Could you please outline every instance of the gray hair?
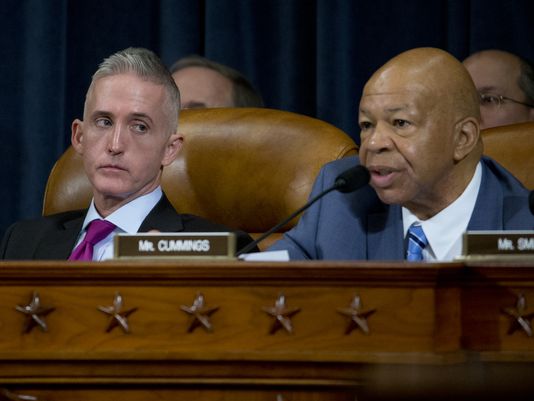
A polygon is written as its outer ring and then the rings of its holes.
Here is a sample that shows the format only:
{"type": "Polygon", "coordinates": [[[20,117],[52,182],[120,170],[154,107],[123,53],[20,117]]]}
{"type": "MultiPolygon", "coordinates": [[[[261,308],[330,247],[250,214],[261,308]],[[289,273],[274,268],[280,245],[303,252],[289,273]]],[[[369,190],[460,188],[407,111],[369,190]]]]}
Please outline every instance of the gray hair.
{"type": "Polygon", "coordinates": [[[95,81],[102,78],[120,74],[133,73],[141,78],[162,86],[164,87],[167,93],[169,116],[170,133],[176,132],[178,121],[178,115],[180,107],[180,92],[169,71],[156,54],[148,49],[131,47],[117,52],[102,61],[99,67],[92,77],[91,84],[87,94],[89,94],[95,81]]]}
{"type": "Polygon", "coordinates": [[[518,80],[518,84],[521,89],[524,93],[526,97],[526,103],[534,106],[534,64],[531,62],[523,58],[520,58],[520,75],[518,80]]]}
{"type": "Polygon", "coordinates": [[[171,74],[174,74],[175,72],[188,67],[201,67],[213,70],[231,81],[233,90],[232,99],[235,107],[263,107],[264,105],[263,99],[253,86],[245,77],[245,76],[236,70],[225,65],[218,63],[198,55],[190,55],[176,61],[170,68],[171,74]]]}

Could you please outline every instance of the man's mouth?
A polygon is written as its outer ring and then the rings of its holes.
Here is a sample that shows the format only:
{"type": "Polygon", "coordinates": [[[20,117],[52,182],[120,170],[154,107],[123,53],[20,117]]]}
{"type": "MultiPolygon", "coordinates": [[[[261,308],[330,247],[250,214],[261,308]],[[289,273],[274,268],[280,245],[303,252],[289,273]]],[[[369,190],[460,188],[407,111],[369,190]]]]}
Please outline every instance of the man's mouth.
{"type": "Polygon", "coordinates": [[[368,167],[371,177],[371,185],[376,188],[385,188],[391,185],[398,173],[395,169],[389,167],[381,166],[372,166],[368,167]]]}
{"type": "Polygon", "coordinates": [[[126,171],[126,169],[118,165],[114,164],[108,164],[100,166],[99,170],[110,171],[126,171]]]}

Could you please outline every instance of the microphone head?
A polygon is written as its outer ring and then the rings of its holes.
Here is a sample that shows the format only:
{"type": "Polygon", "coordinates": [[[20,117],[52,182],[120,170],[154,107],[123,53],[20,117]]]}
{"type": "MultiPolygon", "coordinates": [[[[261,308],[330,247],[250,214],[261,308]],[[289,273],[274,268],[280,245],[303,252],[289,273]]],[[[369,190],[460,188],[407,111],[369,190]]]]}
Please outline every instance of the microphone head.
{"type": "Polygon", "coordinates": [[[338,175],[334,183],[335,189],[343,193],[349,193],[354,191],[362,187],[368,183],[370,179],[370,174],[367,168],[361,165],[357,165],[357,166],[350,168],[338,175]]]}
{"type": "Polygon", "coordinates": [[[534,190],[530,192],[529,199],[529,207],[532,214],[534,215],[534,190]]]}

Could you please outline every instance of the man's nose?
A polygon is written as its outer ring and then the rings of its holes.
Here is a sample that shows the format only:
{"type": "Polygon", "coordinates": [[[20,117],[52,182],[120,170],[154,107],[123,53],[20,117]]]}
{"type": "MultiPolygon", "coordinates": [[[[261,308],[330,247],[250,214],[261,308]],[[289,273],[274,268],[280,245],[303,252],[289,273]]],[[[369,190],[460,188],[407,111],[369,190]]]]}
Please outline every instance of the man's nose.
{"type": "Polygon", "coordinates": [[[108,151],[113,154],[122,153],[124,145],[125,127],[119,124],[116,124],[111,132],[108,144],[108,151]]]}
{"type": "Polygon", "coordinates": [[[366,149],[368,151],[378,153],[387,150],[391,149],[392,144],[391,137],[391,129],[387,124],[382,122],[378,122],[372,130],[372,131],[362,137],[362,142],[361,147],[366,149]]]}

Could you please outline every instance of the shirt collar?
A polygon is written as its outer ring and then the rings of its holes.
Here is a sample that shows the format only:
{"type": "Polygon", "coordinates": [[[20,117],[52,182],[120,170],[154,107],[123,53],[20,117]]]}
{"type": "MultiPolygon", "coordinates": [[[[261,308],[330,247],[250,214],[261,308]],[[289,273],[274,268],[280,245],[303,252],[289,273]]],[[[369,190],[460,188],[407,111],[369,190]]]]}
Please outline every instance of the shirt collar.
{"type": "MultiPolygon", "coordinates": [[[[134,199],[121,207],[104,219],[116,225],[121,232],[125,232],[131,234],[137,233],[142,223],[150,212],[159,201],[163,195],[161,187],[159,185],[156,189],[149,193],[134,199]]],[[[94,199],[93,199],[86,215],[82,228],[82,232],[84,232],[88,224],[95,219],[102,219],[94,204],[94,199]]]]}
{"type": "Polygon", "coordinates": [[[447,260],[452,258],[461,254],[461,241],[463,234],[466,230],[474,208],[481,183],[482,171],[481,163],[478,163],[473,177],[464,191],[456,200],[436,215],[427,220],[421,221],[412,213],[406,208],[402,207],[404,235],[405,236],[411,224],[415,222],[420,222],[429,244],[431,259],[442,260],[447,260]],[[451,255],[451,249],[459,246],[460,249],[453,252],[458,255],[451,255]]]}

